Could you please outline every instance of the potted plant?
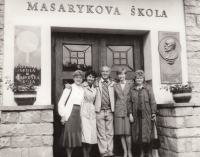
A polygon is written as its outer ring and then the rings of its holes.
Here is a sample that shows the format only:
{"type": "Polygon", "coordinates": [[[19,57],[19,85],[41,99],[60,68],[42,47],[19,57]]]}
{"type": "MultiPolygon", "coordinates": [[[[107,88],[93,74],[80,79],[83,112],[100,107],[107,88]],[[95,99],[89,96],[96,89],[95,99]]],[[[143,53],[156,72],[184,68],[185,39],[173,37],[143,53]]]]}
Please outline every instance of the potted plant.
{"type": "Polygon", "coordinates": [[[19,80],[19,79],[16,81],[15,82],[11,81],[10,77],[6,76],[8,77],[5,77],[6,79],[5,83],[7,87],[8,90],[12,90],[14,93],[14,99],[18,106],[19,104],[19,106],[26,105],[33,105],[36,100],[36,93],[37,95],[36,87],[31,83],[26,82],[28,81],[23,80],[19,80]]]}
{"type": "Polygon", "coordinates": [[[161,87],[161,89],[166,89],[167,92],[168,90],[172,93],[173,99],[176,103],[188,103],[190,101],[192,94],[192,88],[194,88],[191,82],[189,80],[187,84],[169,84],[161,87]]]}

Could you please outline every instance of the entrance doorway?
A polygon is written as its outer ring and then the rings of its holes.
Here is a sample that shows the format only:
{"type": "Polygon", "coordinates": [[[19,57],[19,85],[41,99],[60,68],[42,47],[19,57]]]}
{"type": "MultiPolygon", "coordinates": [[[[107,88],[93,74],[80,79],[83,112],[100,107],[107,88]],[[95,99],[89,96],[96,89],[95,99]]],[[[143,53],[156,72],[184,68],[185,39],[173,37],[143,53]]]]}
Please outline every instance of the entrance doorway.
{"type": "MultiPolygon", "coordinates": [[[[54,157],[64,157],[65,153],[63,149],[59,147],[59,138],[61,130],[60,118],[57,111],[57,105],[63,90],[65,83],[73,83],[73,79],[72,74],[74,71],[79,69],[85,72],[90,69],[94,70],[100,77],[100,66],[107,65],[111,67],[111,78],[117,79],[116,71],[119,67],[123,67],[127,69],[127,79],[132,79],[134,76],[134,71],[140,69],[144,70],[144,60],[142,48],[142,36],[127,35],[105,34],[96,34],[64,33],[52,33],[52,103],[55,104],[54,115],[55,115],[54,124],[54,157]]],[[[117,155],[122,155],[123,151],[119,137],[115,137],[114,142],[114,153],[117,155]]],[[[82,156],[82,151],[80,147],[73,151],[73,156],[82,156]]],[[[92,148],[92,156],[99,156],[98,149],[97,145],[92,148]]]]}

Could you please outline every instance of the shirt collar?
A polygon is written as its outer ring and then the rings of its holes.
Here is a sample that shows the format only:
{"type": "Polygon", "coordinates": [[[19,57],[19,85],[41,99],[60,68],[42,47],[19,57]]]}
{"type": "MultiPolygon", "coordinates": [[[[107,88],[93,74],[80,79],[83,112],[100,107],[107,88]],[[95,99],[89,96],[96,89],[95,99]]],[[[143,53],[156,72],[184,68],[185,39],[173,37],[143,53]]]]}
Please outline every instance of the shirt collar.
{"type": "Polygon", "coordinates": [[[123,83],[119,82],[121,83],[119,84],[126,84],[126,80],[124,80],[123,83]]]}
{"type": "MultiPolygon", "coordinates": [[[[144,83],[141,89],[146,89],[146,85],[144,83]]],[[[137,85],[135,85],[134,84],[133,89],[137,90],[137,85]]]]}
{"type": "MultiPolygon", "coordinates": [[[[103,83],[105,81],[101,76],[101,82],[103,83]]],[[[110,84],[110,79],[106,80],[108,81],[108,84],[110,84]]]]}

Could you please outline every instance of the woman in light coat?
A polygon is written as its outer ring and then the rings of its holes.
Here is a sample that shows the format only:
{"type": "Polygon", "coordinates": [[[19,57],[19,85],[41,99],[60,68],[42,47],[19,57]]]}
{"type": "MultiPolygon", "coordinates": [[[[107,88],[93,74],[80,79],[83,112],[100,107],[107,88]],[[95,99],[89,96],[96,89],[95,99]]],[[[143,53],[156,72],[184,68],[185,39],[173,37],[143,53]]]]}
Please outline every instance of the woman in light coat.
{"type": "Polygon", "coordinates": [[[96,73],[95,72],[90,70],[85,73],[85,78],[86,80],[87,81],[83,82],[82,87],[84,90],[84,102],[82,108],[82,137],[83,149],[84,157],[89,157],[90,152],[93,144],[97,144],[97,139],[96,120],[96,115],[95,111],[94,102],[96,95],[96,89],[93,84],[94,81],[96,77],[96,73]]]}

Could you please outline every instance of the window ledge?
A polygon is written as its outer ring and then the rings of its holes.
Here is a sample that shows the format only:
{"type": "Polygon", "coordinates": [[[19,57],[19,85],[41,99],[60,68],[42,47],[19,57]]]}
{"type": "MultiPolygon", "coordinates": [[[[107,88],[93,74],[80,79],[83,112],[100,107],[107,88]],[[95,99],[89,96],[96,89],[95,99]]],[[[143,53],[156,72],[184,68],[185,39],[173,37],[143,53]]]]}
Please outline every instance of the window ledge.
{"type": "Polygon", "coordinates": [[[158,104],[157,107],[160,108],[170,108],[185,107],[200,107],[200,103],[170,103],[166,104],[158,104]]]}
{"type": "Polygon", "coordinates": [[[24,106],[0,106],[0,111],[19,111],[34,110],[52,110],[54,109],[54,105],[28,105],[24,106]]]}

